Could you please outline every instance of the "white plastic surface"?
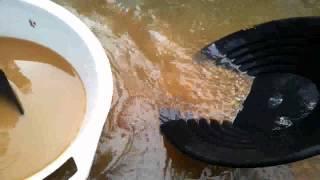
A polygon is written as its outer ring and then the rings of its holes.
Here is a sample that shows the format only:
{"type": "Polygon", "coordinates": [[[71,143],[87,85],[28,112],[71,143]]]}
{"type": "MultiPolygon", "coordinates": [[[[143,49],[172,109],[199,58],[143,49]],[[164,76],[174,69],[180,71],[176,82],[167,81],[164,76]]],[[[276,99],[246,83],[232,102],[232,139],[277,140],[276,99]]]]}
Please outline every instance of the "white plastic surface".
{"type": "Polygon", "coordinates": [[[64,153],[42,170],[30,177],[29,179],[42,179],[50,174],[62,165],[68,158],[73,157],[77,166],[78,171],[71,179],[79,180],[86,179],[89,173],[97,146],[101,132],[111,104],[113,88],[112,77],[109,61],[100,43],[94,35],[79,19],[63,8],[56,4],[48,0],[0,0],[0,36],[12,37],[29,40],[43,45],[55,51],[64,57],[75,68],[84,84],[87,97],[87,109],[84,121],[80,130],[76,138],[64,153]],[[32,27],[30,22],[35,22],[32,27]]]}

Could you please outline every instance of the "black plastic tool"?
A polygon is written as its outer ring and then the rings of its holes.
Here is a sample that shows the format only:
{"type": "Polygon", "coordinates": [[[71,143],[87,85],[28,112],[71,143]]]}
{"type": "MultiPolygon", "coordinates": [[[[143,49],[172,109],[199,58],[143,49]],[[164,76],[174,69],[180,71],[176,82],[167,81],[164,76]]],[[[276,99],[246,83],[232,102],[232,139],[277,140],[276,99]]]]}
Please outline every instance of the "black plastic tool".
{"type": "Polygon", "coordinates": [[[0,96],[2,96],[6,98],[7,100],[15,105],[20,113],[23,114],[24,114],[24,110],[17,96],[14,91],[10,85],[10,84],[4,72],[0,69],[0,96]]]}
{"type": "Polygon", "coordinates": [[[255,77],[250,93],[245,101],[243,110],[239,112],[233,124],[218,124],[215,120],[210,121],[202,119],[183,118],[177,109],[160,109],[161,131],[165,137],[181,151],[194,158],[213,164],[234,167],[256,167],[276,165],[300,160],[320,153],[320,107],[319,103],[320,73],[320,17],[300,17],[268,22],[246,30],[242,30],[227,36],[205,47],[200,52],[219,65],[255,77]]]}

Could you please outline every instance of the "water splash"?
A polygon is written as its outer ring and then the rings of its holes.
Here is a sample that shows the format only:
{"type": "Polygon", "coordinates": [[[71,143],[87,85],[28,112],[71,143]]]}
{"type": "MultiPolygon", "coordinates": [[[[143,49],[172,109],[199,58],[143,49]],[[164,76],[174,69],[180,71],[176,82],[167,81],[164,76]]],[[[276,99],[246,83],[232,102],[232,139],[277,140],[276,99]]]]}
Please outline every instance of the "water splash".
{"type": "Polygon", "coordinates": [[[293,124],[292,120],[290,118],[285,116],[281,116],[277,121],[275,121],[276,126],[272,129],[275,131],[281,130],[284,129],[291,127],[293,124]]]}
{"type": "Polygon", "coordinates": [[[277,108],[283,101],[283,95],[281,94],[275,94],[275,95],[269,98],[268,104],[270,108],[277,108]]]}

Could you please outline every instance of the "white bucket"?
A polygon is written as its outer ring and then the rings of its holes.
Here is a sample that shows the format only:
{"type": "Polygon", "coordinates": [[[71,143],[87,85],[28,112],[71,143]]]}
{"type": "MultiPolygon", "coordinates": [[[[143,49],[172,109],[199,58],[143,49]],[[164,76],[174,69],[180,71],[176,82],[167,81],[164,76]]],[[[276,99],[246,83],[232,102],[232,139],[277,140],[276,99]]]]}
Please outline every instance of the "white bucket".
{"type": "Polygon", "coordinates": [[[74,68],[78,73],[84,85],[87,98],[87,107],[84,121],[76,137],[69,147],[55,160],[40,171],[28,178],[33,179],[43,179],[53,172],[69,159],[73,158],[77,167],[77,172],[70,178],[77,180],[86,179],[89,173],[97,146],[101,132],[111,104],[113,88],[112,76],[109,62],[104,50],[100,43],[94,35],[79,19],[63,8],[56,4],[48,0],[0,0],[0,36],[13,37],[32,41],[52,49],[65,58],[74,68]]]}

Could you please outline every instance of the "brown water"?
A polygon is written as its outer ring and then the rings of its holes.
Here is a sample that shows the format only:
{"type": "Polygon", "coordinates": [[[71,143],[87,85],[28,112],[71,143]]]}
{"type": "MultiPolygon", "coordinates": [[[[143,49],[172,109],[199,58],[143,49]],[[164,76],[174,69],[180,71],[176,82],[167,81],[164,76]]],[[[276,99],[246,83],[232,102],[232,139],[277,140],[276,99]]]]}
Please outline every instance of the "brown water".
{"type": "Polygon", "coordinates": [[[101,138],[89,179],[133,180],[138,179],[262,179],[318,179],[320,175],[320,161],[318,157],[287,165],[266,168],[246,169],[234,169],[211,166],[191,159],[176,151],[159,133],[158,111],[159,107],[168,106],[177,107],[183,110],[191,110],[205,116],[213,116],[218,119],[229,119],[233,112],[228,110],[232,109],[239,104],[233,101],[236,96],[246,94],[250,81],[220,69],[206,62],[200,62],[193,57],[203,46],[227,34],[252,25],[275,19],[298,16],[320,15],[320,2],[315,0],[245,0],[148,0],[56,0],[61,4],[79,16],[94,32],[103,44],[111,62],[114,79],[114,96],[111,110],[101,138]]]}
{"type": "Polygon", "coordinates": [[[70,143],[77,133],[84,117],[85,107],[85,92],[81,81],[70,64],[67,63],[65,59],[49,49],[34,43],[27,41],[9,38],[0,37],[0,68],[4,71],[21,102],[25,112],[22,116],[16,108],[6,98],[0,97],[0,114],[1,118],[0,127],[0,179],[4,180],[21,179],[30,176],[44,167],[49,163],[60,155],[70,143]]]}

